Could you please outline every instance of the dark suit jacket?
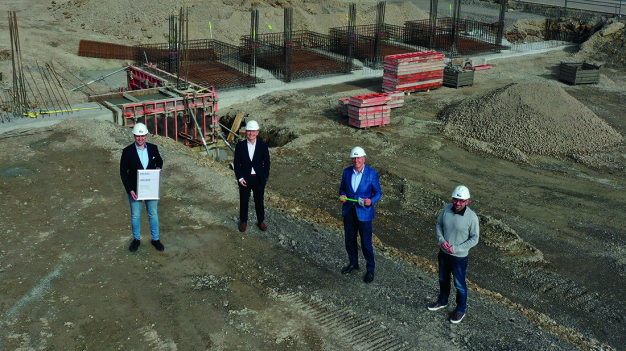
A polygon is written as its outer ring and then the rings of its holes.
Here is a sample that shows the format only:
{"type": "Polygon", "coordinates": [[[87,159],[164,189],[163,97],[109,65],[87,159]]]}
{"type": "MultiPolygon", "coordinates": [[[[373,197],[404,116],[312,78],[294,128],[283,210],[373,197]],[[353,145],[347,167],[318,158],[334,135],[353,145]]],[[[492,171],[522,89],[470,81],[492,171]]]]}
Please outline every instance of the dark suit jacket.
{"type": "Polygon", "coordinates": [[[252,160],[250,160],[247,147],[247,140],[241,141],[236,145],[234,159],[234,169],[237,181],[243,177],[247,184],[252,184],[251,174],[253,166],[257,176],[265,187],[270,171],[270,158],[268,146],[265,142],[257,138],[255,142],[256,143],[254,155],[252,160]]]}
{"type": "MultiPolygon", "coordinates": [[[[144,169],[137,153],[135,143],[125,147],[122,153],[120,164],[120,175],[125,188],[128,195],[132,191],[137,191],[137,171],[144,169]]],[[[156,145],[148,143],[145,144],[148,150],[149,161],[146,169],[153,169],[162,168],[163,162],[156,145]]]]}
{"type": "Polygon", "coordinates": [[[361,181],[357,189],[352,189],[351,181],[351,177],[353,173],[354,165],[344,169],[341,183],[339,191],[339,195],[346,195],[349,199],[370,198],[372,202],[372,206],[359,206],[357,202],[348,201],[342,205],[342,216],[345,216],[349,211],[352,206],[355,206],[358,219],[361,221],[370,221],[374,219],[374,205],[382,196],[382,190],[380,186],[378,173],[373,169],[364,164],[363,174],[361,181]]]}

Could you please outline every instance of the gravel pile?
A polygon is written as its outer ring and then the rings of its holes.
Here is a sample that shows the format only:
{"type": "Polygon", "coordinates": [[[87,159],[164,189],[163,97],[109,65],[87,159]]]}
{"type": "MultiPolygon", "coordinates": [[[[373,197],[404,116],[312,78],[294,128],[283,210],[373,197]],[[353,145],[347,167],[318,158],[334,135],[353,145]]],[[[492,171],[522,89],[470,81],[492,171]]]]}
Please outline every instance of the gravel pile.
{"type": "Polygon", "coordinates": [[[468,99],[443,111],[439,116],[443,123],[443,132],[446,137],[483,152],[518,161],[525,161],[525,154],[560,156],[559,155],[585,154],[596,152],[623,141],[623,137],[603,120],[557,85],[537,82],[514,83],[468,99]]]}

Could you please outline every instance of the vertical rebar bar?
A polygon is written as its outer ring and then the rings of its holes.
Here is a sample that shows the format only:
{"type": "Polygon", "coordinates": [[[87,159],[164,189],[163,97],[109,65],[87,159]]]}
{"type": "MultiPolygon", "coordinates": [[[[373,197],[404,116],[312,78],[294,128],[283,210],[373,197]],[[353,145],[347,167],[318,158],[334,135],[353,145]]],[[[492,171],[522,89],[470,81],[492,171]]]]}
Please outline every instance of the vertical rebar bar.
{"type": "Polygon", "coordinates": [[[504,32],[504,25],[506,10],[508,0],[501,0],[501,4],[500,9],[498,26],[497,33],[496,44],[498,45],[502,45],[503,36],[504,32]]]}
{"type": "Polygon", "coordinates": [[[177,16],[171,15],[169,18],[169,37],[168,46],[169,44],[168,56],[167,71],[174,74],[178,73],[176,70],[178,66],[177,62],[178,58],[178,41],[177,20],[177,16]]]}
{"type": "Polygon", "coordinates": [[[284,54],[283,81],[286,83],[291,82],[292,76],[293,48],[292,33],[293,35],[292,26],[293,8],[285,8],[284,11],[284,54]]]}
{"type": "Polygon", "coordinates": [[[453,7],[453,13],[451,33],[451,40],[450,57],[454,57],[458,56],[458,36],[460,29],[459,20],[460,22],[460,14],[461,4],[460,0],[454,0],[453,7]]]}
{"type": "MultiPolygon", "coordinates": [[[[350,71],[353,65],[354,60],[355,40],[356,12],[356,3],[352,3],[349,5],[348,28],[348,54],[347,58],[348,58],[346,73],[350,71]]],[[[338,44],[341,45],[341,43],[338,44]]]]}
{"type": "Polygon", "coordinates": [[[384,1],[380,1],[377,6],[377,10],[376,29],[374,45],[374,62],[377,67],[382,61],[381,53],[381,49],[384,31],[385,14],[386,2],[384,1]]]}
{"type": "Polygon", "coordinates": [[[25,86],[20,44],[17,20],[15,11],[8,11],[12,59],[13,77],[13,89],[14,109],[13,113],[23,116],[28,114],[29,104],[25,86]]]}
{"type": "Polygon", "coordinates": [[[185,10],[185,38],[184,42],[185,46],[185,50],[183,60],[184,58],[184,70],[185,88],[189,87],[188,86],[189,63],[189,52],[188,48],[189,36],[189,9],[188,6],[185,10]]]}
{"type": "MultiPolygon", "coordinates": [[[[430,4],[429,31],[429,48],[433,49],[435,46],[437,34],[438,0],[430,0],[430,4]]],[[[502,0],[505,1],[507,0],[502,0]]]]}

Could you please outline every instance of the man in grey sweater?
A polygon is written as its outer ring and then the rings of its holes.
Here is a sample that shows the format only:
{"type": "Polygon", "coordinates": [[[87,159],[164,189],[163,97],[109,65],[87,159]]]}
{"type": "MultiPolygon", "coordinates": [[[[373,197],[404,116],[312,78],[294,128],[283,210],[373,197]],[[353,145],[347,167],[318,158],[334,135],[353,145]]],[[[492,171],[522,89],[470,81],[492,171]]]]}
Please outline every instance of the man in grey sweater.
{"type": "Polygon", "coordinates": [[[470,195],[467,187],[460,185],[455,188],[452,194],[452,203],[446,205],[438,218],[436,230],[440,249],[438,257],[440,293],[437,301],[428,306],[428,310],[435,311],[447,307],[450,290],[450,275],[452,274],[457,292],[456,297],[456,308],[449,322],[456,323],[461,322],[465,315],[467,298],[467,286],[465,278],[468,264],[468,251],[478,243],[479,237],[479,223],[477,215],[468,206],[470,195]]]}

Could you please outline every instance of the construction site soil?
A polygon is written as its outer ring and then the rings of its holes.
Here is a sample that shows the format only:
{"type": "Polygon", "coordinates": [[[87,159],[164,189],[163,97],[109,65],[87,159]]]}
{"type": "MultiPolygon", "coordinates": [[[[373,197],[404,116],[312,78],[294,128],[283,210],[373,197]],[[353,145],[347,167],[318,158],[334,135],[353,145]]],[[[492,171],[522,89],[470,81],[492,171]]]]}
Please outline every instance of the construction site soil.
{"type": "MultiPolygon", "coordinates": [[[[238,232],[238,190],[228,159],[218,162],[170,139],[151,135],[148,142],[157,144],[165,161],[159,205],[160,230],[165,252],[157,252],[149,243],[147,215],[142,218],[142,244],[136,254],[128,251],[131,236],[128,200],[119,177],[119,159],[123,148],[134,141],[129,130],[110,122],[68,120],[51,127],[22,129],[0,134],[0,350],[288,350],[625,350],[626,248],[623,190],[626,186],[625,112],[626,72],[621,68],[601,67],[599,84],[570,86],[556,80],[559,62],[579,60],[586,53],[568,47],[536,54],[490,60],[491,69],[476,71],[474,86],[459,89],[443,88],[405,96],[405,106],[392,110],[391,124],[381,128],[355,129],[337,111],[337,99],[381,91],[382,78],[273,93],[220,110],[220,121],[229,127],[239,111],[261,123],[261,137],[271,145],[272,167],[266,193],[266,233],[251,225],[246,233],[238,232]],[[468,314],[457,326],[446,321],[454,306],[433,313],[425,308],[438,295],[436,218],[456,184],[466,184],[472,193],[471,206],[481,221],[480,244],[470,251],[468,314]],[[362,282],[363,270],[345,276],[339,272],[346,263],[338,189],[342,169],[350,165],[349,150],[357,144],[367,151],[367,164],[379,172],[384,196],[376,206],[375,233],[376,277],[371,285],[362,282]],[[481,127],[499,134],[499,138],[484,137],[481,127]],[[531,140],[530,127],[546,137],[531,140]]],[[[10,0],[1,7],[19,11],[28,25],[20,33],[26,62],[59,60],[71,69],[119,68],[121,61],[76,57],[79,21],[66,23],[45,17],[62,7],[91,9],[98,1],[55,1],[52,5],[10,0]]],[[[298,9],[326,8],[330,5],[297,3],[298,9]]],[[[6,78],[11,62],[0,62],[6,78]]],[[[171,3],[173,8],[187,3],[201,5],[201,1],[171,3]]],[[[72,103],[85,98],[81,93],[74,93],[72,103]]],[[[619,31],[595,40],[606,42],[619,31]]],[[[115,37],[101,29],[102,40],[115,37]]],[[[95,91],[106,91],[106,86],[93,84],[95,91]]]]}

